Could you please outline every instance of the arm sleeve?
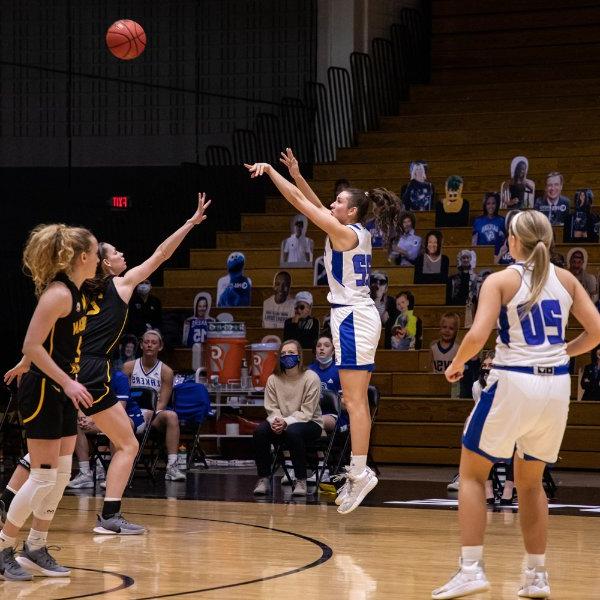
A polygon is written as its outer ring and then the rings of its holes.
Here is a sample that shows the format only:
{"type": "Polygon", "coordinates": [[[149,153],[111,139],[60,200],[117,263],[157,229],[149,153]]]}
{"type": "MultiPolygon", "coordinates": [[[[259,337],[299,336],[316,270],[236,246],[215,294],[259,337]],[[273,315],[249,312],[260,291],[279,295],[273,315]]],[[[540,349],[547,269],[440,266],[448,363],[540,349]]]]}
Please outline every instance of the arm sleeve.
{"type": "Polygon", "coordinates": [[[270,376],[267,381],[264,396],[264,406],[267,413],[267,421],[272,424],[275,418],[276,417],[282,417],[277,398],[277,394],[274,376],[270,376]]]}
{"type": "Polygon", "coordinates": [[[315,373],[311,371],[312,376],[305,378],[305,382],[303,388],[302,402],[299,410],[294,412],[290,416],[283,418],[288,426],[294,423],[301,422],[309,422],[313,420],[320,398],[321,387],[319,378],[315,373]]]}

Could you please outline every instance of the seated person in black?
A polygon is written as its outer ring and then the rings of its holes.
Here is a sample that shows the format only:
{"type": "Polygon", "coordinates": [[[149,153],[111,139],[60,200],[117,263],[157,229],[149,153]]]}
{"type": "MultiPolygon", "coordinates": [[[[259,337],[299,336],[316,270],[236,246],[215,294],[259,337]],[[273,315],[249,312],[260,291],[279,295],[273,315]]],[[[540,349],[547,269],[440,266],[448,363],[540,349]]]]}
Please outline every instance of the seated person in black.
{"type": "Polygon", "coordinates": [[[301,291],[296,294],[294,309],[294,316],[285,320],[283,335],[283,339],[294,339],[298,341],[303,349],[311,349],[315,347],[319,334],[319,323],[318,319],[311,316],[313,301],[313,297],[311,293],[307,291],[301,291]]]}

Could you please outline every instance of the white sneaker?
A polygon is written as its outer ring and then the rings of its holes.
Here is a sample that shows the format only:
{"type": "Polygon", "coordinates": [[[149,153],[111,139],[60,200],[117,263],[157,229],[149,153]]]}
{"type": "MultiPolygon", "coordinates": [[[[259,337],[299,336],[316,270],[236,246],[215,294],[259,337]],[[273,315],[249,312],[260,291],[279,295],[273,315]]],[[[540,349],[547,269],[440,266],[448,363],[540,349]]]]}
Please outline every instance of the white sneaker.
{"type": "Polygon", "coordinates": [[[94,488],[93,476],[91,472],[87,473],[84,473],[80,471],[67,485],[68,488],[73,489],[77,489],[94,488]]]}
{"type": "Polygon", "coordinates": [[[98,458],[96,461],[96,480],[99,481],[104,481],[106,478],[106,473],[104,468],[102,464],[98,458]]]}
{"type": "Polygon", "coordinates": [[[378,479],[370,468],[365,468],[361,475],[355,476],[348,474],[348,488],[343,499],[337,509],[340,514],[347,514],[357,508],[366,496],[378,483],[378,479]]]}
{"type": "Polygon", "coordinates": [[[447,491],[459,491],[460,478],[458,473],[453,479],[447,486],[447,491]]]}
{"type": "Polygon", "coordinates": [[[106,489],[106,480],[105,480],[100,483],[100,486],[102,489],[106,489]]]}
{"type": "Polygon", "coordinates": [[[165,480],[176,481],[186,481],[186,476],[183,472],[178,469],[176,464],[167,467],[165,475],[165,480]]]}
{"type": "Polygon", "coordinates": [[[292,486],[294,485],[296,480],[294,471],[292,468],[288,468],[288,472],[291,479],[291,482],[286,475],[284,471],[284,473],[281,479],[281,485],[284,486],[292,486]]]}
{"type": "Polygon", "coordinates": [[[533,569],[526,568],[523,575],[523,584],[518,593],[518,597],[533,598],[550,598],[550,589],[548,575],[544,567],[537,567],[533,569]]]}
{"type": "Polygon", "coordinates": [[[332,480],[334,482],[340,481],[344,479],[346,480],[344,484],[337,490],[337,495],[335,500],[335,504],[339,506],[341,505],[348,491],[349,487],[349,480],[348,478],[350,470],[349,466],[344,466],[344,472],[338,474],[333,477],[332,480]]]}
{"type": "Polygon", "coordinates": [[[432,600],[446,600],[474,594],[480,592],[490,590],[490,585],[485,574],[484,565],[483,561],[477,561],[469,565],[465,565],[461,559],[460,564],[460,568],[454,576],[444,585],[434,590],[431,596],[432,600]]]}

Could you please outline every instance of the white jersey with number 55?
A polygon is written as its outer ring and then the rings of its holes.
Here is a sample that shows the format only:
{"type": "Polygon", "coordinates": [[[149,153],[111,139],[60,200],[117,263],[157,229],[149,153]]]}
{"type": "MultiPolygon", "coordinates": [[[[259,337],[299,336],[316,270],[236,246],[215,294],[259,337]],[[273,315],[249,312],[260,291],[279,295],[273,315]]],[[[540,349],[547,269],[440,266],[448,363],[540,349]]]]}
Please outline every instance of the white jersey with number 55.
{"type": "Polygon", "coordinates": [[[325,245],[325,265],[330,291],[327,298],[331,304],[348,306],[373,305],[373,301],[370,296],[369,279],[371,270],[372,256],[371,234],[363,225],[357,223],[346,225],[355,232],[358,238],[358,245],[350,251],[336,251],[332,247],[328,236],[325,245]]]}

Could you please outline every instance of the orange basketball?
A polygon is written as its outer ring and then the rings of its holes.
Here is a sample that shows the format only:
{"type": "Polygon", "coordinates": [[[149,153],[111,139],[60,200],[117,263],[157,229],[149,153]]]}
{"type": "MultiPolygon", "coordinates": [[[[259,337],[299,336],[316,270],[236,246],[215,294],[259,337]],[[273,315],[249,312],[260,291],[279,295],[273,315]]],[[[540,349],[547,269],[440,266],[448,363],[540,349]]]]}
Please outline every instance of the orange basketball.
{"type": "Polygon", "coordinates": [[[136,58],[144,51],[146,44],[146,35],[143,29],[137,22],[126,19],[115,21],[108,29],[106,35],[106,43],[111,53],[116,57],[123,60],[130,60],[136,58]]]}

